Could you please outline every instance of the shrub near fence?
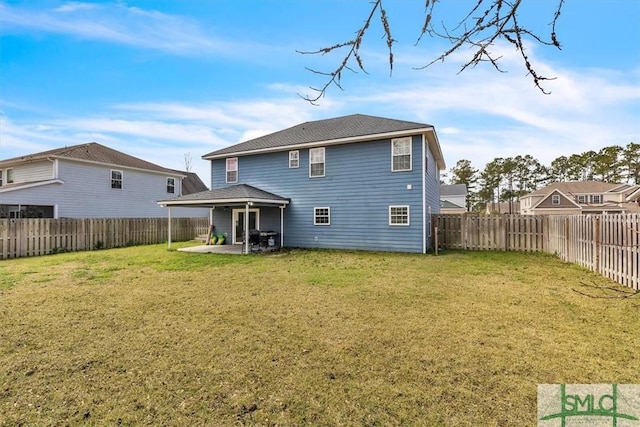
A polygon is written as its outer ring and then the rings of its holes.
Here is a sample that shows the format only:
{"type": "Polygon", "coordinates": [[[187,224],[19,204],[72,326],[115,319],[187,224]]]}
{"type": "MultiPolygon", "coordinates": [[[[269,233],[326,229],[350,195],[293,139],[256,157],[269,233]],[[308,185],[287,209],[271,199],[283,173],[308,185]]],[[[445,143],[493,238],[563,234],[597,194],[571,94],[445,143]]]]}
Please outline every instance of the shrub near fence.
{"type": "MultiPolygon", "coordinates": [[[[111,248],[131,245],[160,243],[168,239],[168,218],[113,218],[111,219],[0,219],[0,259],[45,255],[62,251],[76,251],[111,248]]],[[[210,221],[206,218],[171,218],[172,241],[191,240],[198,235],[207,233],[210,221]]]]}
{"type": "Polygon", "coordinates": [[[542,251],[554,254],[566,261],[578,264],[633,289],[640,290],[640,214],[608,215],[578,215],[568,216],[552,215],[538,216],[516,215],[434,215],[432,219],[433,228],[437,227],[437,245],[441,249],[532,251],[542,251]]]}

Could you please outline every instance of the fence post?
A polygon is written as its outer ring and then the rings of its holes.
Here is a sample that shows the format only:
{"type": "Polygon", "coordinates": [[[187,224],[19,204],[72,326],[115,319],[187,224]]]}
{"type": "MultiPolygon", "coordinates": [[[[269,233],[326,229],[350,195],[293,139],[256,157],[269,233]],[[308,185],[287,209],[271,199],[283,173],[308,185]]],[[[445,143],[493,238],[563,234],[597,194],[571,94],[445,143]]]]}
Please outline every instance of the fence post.
{"type": "Polygon", "coordinates": [[[594,235],[594,244],[593,249],[594,253],[593,254],[594,258],[592,262],[594,262],[594,269],[597,273],[601,273],[600,260],[601,236],[601,231],[600,216],[596,215],[594,219],[593,229],[594,235]]]}
{"type": "Polygon", "coordinates": [[[462,239],[462,245],[464,250],[468,250],[467,243],[467,235],[468,231],[467,222],[467,215],[465,212],[462,216],[461,224],[462,226],[462,231],[461,235],[462,239]]]}
{"type": "Polygon", "coordinates": [[[565,261],[569,261],[569,218],[565,217],[564,237],[565,243],[565,261]]]}

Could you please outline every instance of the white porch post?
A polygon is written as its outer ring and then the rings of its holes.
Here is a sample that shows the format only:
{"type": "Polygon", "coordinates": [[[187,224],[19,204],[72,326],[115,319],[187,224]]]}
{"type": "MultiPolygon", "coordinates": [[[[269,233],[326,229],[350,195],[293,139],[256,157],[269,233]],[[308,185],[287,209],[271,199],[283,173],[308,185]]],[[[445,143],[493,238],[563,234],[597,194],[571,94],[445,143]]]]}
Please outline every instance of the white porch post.
{"type": "Polygon", "coordinates": [[[281,249],[283,247],[284,231],[284,226],[283,215],[284,209],[285,207],[281,205],[280,208],[280,245],[281,249]]]}
{"type": "Polygon", "coordinates": [[[249,244],[249,203],[246,203],[245,208],[245,216],[244,220],[245,220],[244,228],[245,250],[245,254],[249,254],[250,251],[249,244]]]}
{"type": "Polygon", "coordinates": [[[168,207],[168,249],[171,249],[172,237],[172,224],[171,211],[171,207],[168,207]]]}

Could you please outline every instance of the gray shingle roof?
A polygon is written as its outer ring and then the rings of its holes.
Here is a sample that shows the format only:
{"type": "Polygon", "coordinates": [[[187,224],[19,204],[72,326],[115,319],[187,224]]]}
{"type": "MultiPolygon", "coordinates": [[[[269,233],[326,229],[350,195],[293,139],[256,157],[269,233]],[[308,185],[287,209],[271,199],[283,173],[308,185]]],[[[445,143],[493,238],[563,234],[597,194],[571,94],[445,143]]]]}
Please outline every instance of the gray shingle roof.
{"type": "Polygon", "coordinates": [[[203,182],[197,174],[193,172],[188,172],[176,170],[173,171],[179,174],[185,175],[185,178],[182,179],[182,194],[186,195],[199,192],[207,191],[208,188],[203,182]]]}
{"type": "Polygon", "coordinates": [[[460,209],[464,208],[464,206],[460,206],[450,201],[446,200],[440,200],[440,207],[446,209],[460,209]]]}
{"type": "Polygon", "coordinates": [[[169,169],[160,166],[112,149],[95,142],[60,148],[0,161],[0,165],[51,158],[65,158],[93,162],[117,166],[161,172],[171,175],[184,175],[184,173],[169,169]]]}
{"type": "Polygon", "coordinates": [[[238,184],[230,186],[181,196],[176,198],[158,201],[161,203],[166,203],[170,205],[192,204],[192,202],[199,202],[211,204],[216,203],[242,203],[250,201],[265,201],[270,203],[289,204],[289,199],[271,193],[246,184],[238,184]]]}
{"type": "Polygon", "coordinates": [[[373,135],[429,128],[433,126],[426,124],[378,117],[358,114],[316,121],[307,122],[270,134],[224,148],[204,155],[204,159],[231,154],[284,147],[301,144],[361,137],[368,135],[373,135]]]}
{"type": "Polygon", "coordinates": [[[441,196],[463,195],[466,196],[467,192],[466,184],[450,184],[448,185],[444,184],[440,186],[440,190],[441,196]]]}
{"type": "Polygon", "coordinates": [[[531,195],[536,196],[545,196],[554,190],[558,190],[566,195],[584,193],[591,193],[606,192],[620,185],[621,184],[615,184],[598,181],[570,181],[568,182],[555,182],[528,194],[527,196],[531,195]]]}

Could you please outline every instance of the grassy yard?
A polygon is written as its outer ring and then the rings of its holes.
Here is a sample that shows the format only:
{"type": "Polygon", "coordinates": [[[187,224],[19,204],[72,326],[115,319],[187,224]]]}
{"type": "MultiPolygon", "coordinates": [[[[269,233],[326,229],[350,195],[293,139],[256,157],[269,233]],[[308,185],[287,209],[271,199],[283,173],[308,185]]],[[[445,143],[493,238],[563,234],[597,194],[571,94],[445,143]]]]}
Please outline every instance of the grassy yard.
{"type": "Polygon", "coordinates": [[[4,261],[0,262],[0,425],[333,425],[517,426],[536,425],[536,392],[538,383],[639,383],[640,299],[593,299],[574,292],[581,283],[616,286],[585,270],[542,254],[471,252],[450,252],[440,256],[327,251],[297,251],[261,256],[212,255],[167,251],[164,244],[4,261]]]}

